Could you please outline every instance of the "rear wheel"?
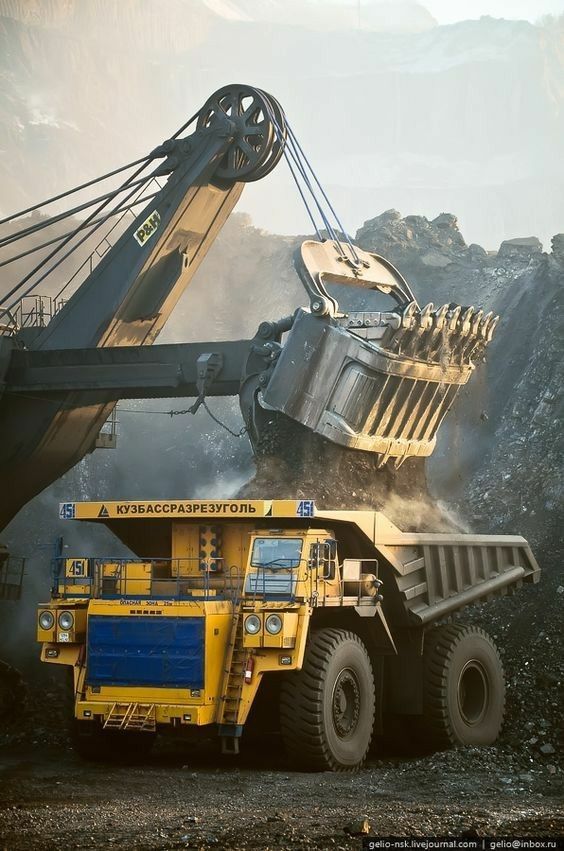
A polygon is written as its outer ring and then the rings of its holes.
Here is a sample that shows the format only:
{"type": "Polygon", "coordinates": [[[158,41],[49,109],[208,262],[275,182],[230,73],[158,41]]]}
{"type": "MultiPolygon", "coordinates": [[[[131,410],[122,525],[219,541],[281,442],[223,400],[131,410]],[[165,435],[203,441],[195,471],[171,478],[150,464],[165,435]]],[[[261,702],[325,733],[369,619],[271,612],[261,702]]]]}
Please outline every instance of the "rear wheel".
{"type": "Polygon", "coordinates": [[[281,730],[287,753],[295,767],[311,770],[351,771],[361,767],[369,748],[374,724],[375,694],[372,667],[365,646],[357,635],[349,631],[327,628],[313,633],[307,645],[302,671],[293,672],[286,677],[281,690],[281,730]]]}
{"type": "Polygon", "coordinates": [[[482,746],[492,744],[498,737],[503,721],[505,702],[505,687],[503,667],[497,648],[485,631],[471,627],[449,625],[431,629],[425,636],[424,663],[423,726],[427,744],[434,749],[444,749],[455,746],[482,746]]]}

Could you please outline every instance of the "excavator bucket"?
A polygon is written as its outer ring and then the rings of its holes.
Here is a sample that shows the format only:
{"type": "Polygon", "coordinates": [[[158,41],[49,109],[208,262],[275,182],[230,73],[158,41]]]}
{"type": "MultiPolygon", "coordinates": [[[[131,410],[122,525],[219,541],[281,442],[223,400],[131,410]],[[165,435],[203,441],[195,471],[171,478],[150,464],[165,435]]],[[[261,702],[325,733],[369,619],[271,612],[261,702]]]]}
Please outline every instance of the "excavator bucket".
{"type": "Polygon", "coordinates": [[[322,243],[305,242],[297,257],[296,268],[311,298],[311,311],[299,310],[260,399],[266,408],[279,411],[333,442],[354,449],[376,453],[381,466],[392,457],[397,468],[407,456],[429,456],[434,449],[438,429],[462,385],[466,383],[492,337],[499,318],[475,308],[446,304],[436,309],[432,303],[420,308],[401,274],[383,257],[329,241],[322,243]],[[335,290],[348,306],[341,313],[335,290]]]}

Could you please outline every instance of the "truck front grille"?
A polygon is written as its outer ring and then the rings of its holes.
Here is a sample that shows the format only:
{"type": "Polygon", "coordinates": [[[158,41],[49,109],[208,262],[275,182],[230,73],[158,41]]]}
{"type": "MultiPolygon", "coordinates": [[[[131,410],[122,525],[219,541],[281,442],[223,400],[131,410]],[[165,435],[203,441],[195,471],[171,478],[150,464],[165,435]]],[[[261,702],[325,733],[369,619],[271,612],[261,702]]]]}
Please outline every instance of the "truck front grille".
{"type": "Polygon", "coordinates": [[[193,688],[204,688],[204,617],[160,617],[91,615],[88,620],[87,657],[87,684],[93,686],[151,686],[193,688]]]}

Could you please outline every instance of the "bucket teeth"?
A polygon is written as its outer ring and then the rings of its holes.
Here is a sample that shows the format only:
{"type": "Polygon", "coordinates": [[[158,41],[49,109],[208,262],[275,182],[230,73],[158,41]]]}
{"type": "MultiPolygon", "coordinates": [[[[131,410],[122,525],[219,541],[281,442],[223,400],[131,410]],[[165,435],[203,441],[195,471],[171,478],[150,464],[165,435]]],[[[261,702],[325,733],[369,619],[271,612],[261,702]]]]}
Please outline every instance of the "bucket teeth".
{"type": "Polygon", "coordinates": [[[479,334],[483,339],[487,339],[487,332],[488,326],[490,322],[493,318],[493,313],[491,311],[484,315],[480,323],[479,330],[479,334]]]}
{"type": "Polygon", "coordinates": [[[487,341],[490,342],[493,337],[493,335],[498,324],[500,319],[499,315],[493,316],[493,318],[487,329],[487,341]]]}
{"type": "Polygon", "coordinates": [[[413,321],[417,312],[417,302],[410,302],[406,309],[404,311],[402,318],[402,327],[409,329],[413,326],[413,321]]]}
{"type": "Polygon", "coordinates": [[[445,304],[436,311],[435,317],[435,326],[438,331],[442,330],[444,326],[445,320],[449,310],[449,304],[445,304]]]}
{"type": "Polygon", "coordinates": [[[460,334],[465,337],[470,333],[471,325],[472,320],[474,312],[474,306],[469,306],[460,317],[460,334]]]}
{"type": "Polygon", "coordinates": [[[474,306],[460,306],[452,304],[444,304],[436,309],[432,302],[419,309],[415,302],[410,302],[401,313],[397,313],[397,326],[389,325],[379,345],[391,352],[431,363],[439,363],[462,366],[479,357],[490,340],[499,321],[499,317],[474,306]]]}
{"type": "Polygon", "coordinates": [[[460,306],[455,306],[450,312],[450,314],[447,327],[450,332],[454,332],[456,330],[459,317],[462,309],[460,306]]]}
{"type": "Polygon", "coordinates": [[[433,323],[433,315],[434,307],[433,303],[428,303],[421,311],[419,315],[419,323],[421,327],[425,330],[429,329],[433,323]]]}
{"type": "Polygon", "coordinates": [[[467,338],[470,330],[473,307],[461,308],[461,313],[459,317],[458,325],[456,330],[451,337],[451,358],[453,362],[460,363],[463,355],[464,349],[467,343],[467,338]]]}
{"type": "Polygon", "coordinates": [[[430,302],[416,315],[416,325],[410,347],[410,355],[414,357],[427,357],[427,353],[433,327],[434,317],[434,305],[430,302]]]}
{"type": "Polygon", "coordinates": [[[478,329],[483,315],[483,310],[479,309],[475,314],[472,322],[471,331],[471,336],[476,337],[478,333],[478,329]]]}
{"type": "Polygon", "coordinates": [[[404,351],[404,347],[409,339],[411,330],[414,327],[415,317],[418,307],[416,302],[410,302],[402,312],[397,330],[391,328],[382,340],[382,345],[391,351],[397,353],[404,351]]]}

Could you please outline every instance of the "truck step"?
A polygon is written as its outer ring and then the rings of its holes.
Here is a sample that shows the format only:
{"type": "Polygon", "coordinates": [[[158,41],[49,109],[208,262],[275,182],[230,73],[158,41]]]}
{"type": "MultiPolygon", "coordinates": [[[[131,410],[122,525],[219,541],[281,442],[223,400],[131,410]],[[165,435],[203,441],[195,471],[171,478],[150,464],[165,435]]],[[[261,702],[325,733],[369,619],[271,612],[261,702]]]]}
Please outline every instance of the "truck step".
{"type": "Polygon", "coordinates": [[[142,704],[134,703],[124,704],[114,703],[104,723],[104,729],[112,730],[154,732],[156,729],[156,713],[154,704],[142,704]]]}

